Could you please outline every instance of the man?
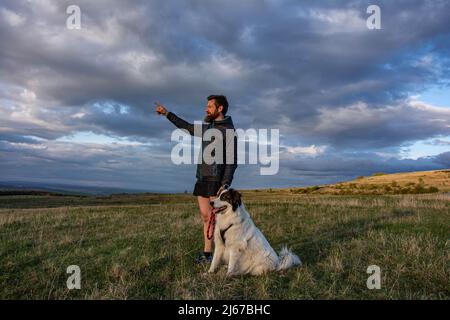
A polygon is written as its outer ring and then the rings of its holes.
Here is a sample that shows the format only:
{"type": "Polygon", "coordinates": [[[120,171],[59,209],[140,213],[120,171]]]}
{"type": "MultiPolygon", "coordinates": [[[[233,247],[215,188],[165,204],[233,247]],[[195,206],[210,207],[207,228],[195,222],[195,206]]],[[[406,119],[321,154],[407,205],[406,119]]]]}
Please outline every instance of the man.
{"type": "MultiPolygon", "coordinates": [[[[203,155],[197,167],[196,176],[197,180],[194,188],[193,195],[197,196],[201,216],[203,223],[204,252],[196,257],[196,263],[211,262],[213,249],[213,239],[209,240],[207,232],[212,210],[210,203],[221,190],[231,185],[234,173],[237,167],[237,139],[234,133],[234,126],[231,117],[226,115],[228,110],[228,102],[226,97],[222,95],[211,95],[207,97],[206,115],[200,133],[202,140],[202,152],[209,144],[214,142],[214,138],[210,140],[204,136],[207,129],[218,129],[222,133],[223,140],[215,143],[222,143],[222,149],[223,161],[214,161],[211,165],[209,161],[205,162],[203,155]],[[230,130],[233,134],[230,140],[230,130]],[[232,154],[233,159],[230,159],[232,154]]],[[[197,132],[193,125],[178,117],[173,112],[168,112],[166,108],[158,103],[156,103],[157,107],[156,112],[161,115],[165,115],[176,127],[187,130],[193,137],[197,132]]]]}

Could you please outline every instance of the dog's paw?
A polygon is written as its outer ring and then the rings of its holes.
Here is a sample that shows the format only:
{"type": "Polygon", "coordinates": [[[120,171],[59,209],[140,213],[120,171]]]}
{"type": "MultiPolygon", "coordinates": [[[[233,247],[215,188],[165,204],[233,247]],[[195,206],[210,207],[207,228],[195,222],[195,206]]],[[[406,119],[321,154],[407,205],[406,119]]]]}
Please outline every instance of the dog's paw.
{"type": "Polygon", "coordinates": [[[237,273],[233,272],[227,272],[226,275],[227,278],[229,278],[233,277],[237,275],[237,273]]]}

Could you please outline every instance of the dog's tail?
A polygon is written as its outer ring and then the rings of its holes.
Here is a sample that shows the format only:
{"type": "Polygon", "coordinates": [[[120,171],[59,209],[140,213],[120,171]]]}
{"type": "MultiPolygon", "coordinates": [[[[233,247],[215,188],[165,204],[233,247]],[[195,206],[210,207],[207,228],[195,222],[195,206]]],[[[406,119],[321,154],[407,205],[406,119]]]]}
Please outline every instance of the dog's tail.
{"type": "Polygon", "coordinates": [[[287,246],[283,246],[281,251],[279,255],[279,263],[277,269],[278,271],[283,270],[285,270],[292,267],[296,265],[301,265],[301,261],[300,258],[288,249],[287,246]]]}

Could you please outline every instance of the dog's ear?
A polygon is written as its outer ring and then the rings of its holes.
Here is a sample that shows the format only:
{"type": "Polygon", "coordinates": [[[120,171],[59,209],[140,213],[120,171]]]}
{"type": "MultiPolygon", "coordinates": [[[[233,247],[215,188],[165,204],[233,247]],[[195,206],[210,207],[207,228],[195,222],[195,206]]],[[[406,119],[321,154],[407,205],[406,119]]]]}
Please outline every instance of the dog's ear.
{"type": "Polygon", "coordinates": [[[231,202],[233,211],[237,211],[236,210],[242,203],[241,199],[241,195],[237,190],[231,189],[227,192],[230,192],[231,198],[231,202]]]}

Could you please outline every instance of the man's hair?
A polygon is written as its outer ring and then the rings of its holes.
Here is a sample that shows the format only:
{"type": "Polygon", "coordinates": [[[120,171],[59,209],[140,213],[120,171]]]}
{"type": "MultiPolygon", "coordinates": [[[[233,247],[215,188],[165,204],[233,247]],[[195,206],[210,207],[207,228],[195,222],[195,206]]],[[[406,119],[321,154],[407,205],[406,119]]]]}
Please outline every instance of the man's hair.
{"type": "Polygon", "coordinates": [[[215,105],[217,108],[222,105],[223,106],[222,113],[225,116],[228,110],[228,103],[227,98],[223,95],[211,95],[207,97],[208,102],[209,101],[214,99],[215,101],[215,105]]]}

